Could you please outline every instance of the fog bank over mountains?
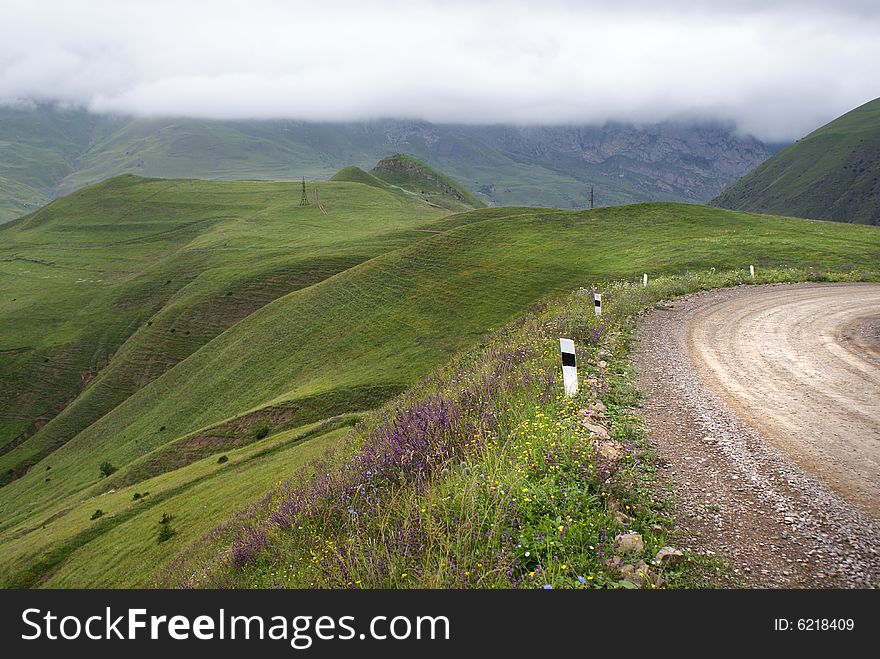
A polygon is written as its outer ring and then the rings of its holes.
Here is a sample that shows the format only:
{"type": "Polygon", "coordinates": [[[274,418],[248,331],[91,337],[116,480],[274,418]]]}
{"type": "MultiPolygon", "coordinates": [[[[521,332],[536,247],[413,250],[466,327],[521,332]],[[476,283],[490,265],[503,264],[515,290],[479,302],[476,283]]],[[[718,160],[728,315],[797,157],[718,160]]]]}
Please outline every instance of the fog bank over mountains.
{"type": "Polygon", "coordinates": [[[691,120],[734,122],[742,132],[769,141],[791,141],[877,95],[876,61],[880,61],[880,10],[875,3],[774,0],[708,4],[690,1],[618,3],[548,1],[482,2],[427,0],[367,4],[341,0],[305,5],[274,0],[125,3],[44,0],[28,3],[5,2],[0,27],[0,102],[61,102],[98,112],[154,117],[180,116],[221,119],[286,119],[351,122],[394,116],[443,124],[602,125],[609,121],[643,124],[691,120]]]}

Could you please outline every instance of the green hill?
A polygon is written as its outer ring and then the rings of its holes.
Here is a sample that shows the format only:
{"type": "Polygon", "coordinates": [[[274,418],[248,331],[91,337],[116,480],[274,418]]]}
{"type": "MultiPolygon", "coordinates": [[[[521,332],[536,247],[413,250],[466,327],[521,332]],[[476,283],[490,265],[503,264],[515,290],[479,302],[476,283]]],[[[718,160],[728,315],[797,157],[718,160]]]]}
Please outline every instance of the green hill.
{"type": "Polygon", "coordinates": [[[855,109],[813,132],[762,164],[725,190],[711,204],[726,208],[810,218],[867,224],[880,224],[880,99],[876,99],[855,109]]]}
{"type": "Polygon", "coordinates": [[[413,157],[402,154],[395,154],[380,161],[370,172],[375,177],[389,184],[420,195],[428,202],[452,210],[464,210],[468,208],[477,208],[485,206],[476,196],[458,183],[445,175],[413,157]]]}
{"type": "Polygon", "coordinates": [[[385,188],[389,187],[384,181],[356,166],[349,166],[342,169],[331,177],[330,180],[336,182],[347,182],[360,183],[374,187],[385,188]]]}
{"type": "MultiPolygon", "coordinates": [[[[299,184],[152,180],[126,176],[80,191],[0,229],[0,430],[0,467],[9,476],[0,490],[0,581],[20,585],[143,584],[201,535],[258,498],[287,473],[346,437],[339,426],[356,421],[353,415],[376,408],[463,349],[470,348],[546,296],[596,282],[697,269],[787,265],[880,274],[880,232],[875,228],[754,215],[683,204],[648,204],[583,211],[498,207],[451,214],[391,181],[381,185],[337,180],[317,184],[326,215],[315,206],[299,207],[299,184]],[[156,523],[164,512],[174,515],[177,535],[166,543],[155,542],[156,523]],[[105,462],[117,469],[107,477],[98,468],[105,462]]],[[[410,186],[425,180],[408,165],[394,180],[410,186]]],[[[446,177],[434,179],[425,196],[448,194],[446,177]]],[[[342,178],[364,178],[350,169],[342,178]]]]}
{"type": "Polygon", "coordinates": [[[18,476],[27,466],[67,440],[145,384],[272,299],[311,284],[425,235],[417,229],[444,214],[405,192],[341,182],[319,184],[326,216],[315,206],[299,207],[299,184],[241,182],[222,184],[181,180],[151,180],[125,176],[80,191],[0,229],[0,314],[4,319],[0,331],[0,482],[18,476]]]}

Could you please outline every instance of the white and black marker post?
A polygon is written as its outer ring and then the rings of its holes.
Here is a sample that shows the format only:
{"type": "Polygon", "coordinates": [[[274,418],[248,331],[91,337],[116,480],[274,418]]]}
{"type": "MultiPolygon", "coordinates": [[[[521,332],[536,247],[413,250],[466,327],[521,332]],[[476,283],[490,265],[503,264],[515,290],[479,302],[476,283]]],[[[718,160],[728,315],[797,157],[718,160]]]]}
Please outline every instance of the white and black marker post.
{"type": "Polygon", "coordinates": [[[601,316],[601,304],[602,296],[599,292],[594,292],[593,295],[594,306],[594,310],[595,316],[601,316]]]}
{"type": "Polygon", "coordinates": [[[749,269],[751,278],[752,277],[753,279],[755,275],[754,266],[754,265],[750,265],[749,269]]]}
{"type": "Polygon", "coordinates": [[[574,342],[570,339],[560,338],[560,344],[562,363],[564,390],[566,396],[572,397],[578,392],[578,385],[574,342]]]}
{"type": "Polygon", "coordinates": [[[643,287],[646,288],[648,284],[648,277],[647,273],[644,273],[643,275],[642,284],[643,282],[643,287]]]}

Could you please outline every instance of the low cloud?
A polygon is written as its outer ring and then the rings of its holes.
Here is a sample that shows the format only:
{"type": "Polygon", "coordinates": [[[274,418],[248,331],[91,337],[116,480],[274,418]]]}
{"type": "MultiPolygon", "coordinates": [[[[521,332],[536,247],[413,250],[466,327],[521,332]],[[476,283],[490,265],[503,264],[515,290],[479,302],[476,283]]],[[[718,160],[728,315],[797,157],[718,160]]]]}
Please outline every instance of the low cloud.
{"type": "Polygon", "coordinates": [[[735,121],[741,130],[767,140],[791,140],[879,94],[880,12],[874,2],[734,1],[710,12],[697,2],[630,2],[625,9],[608,9],[609,3],[548,1],[494,2],[421,1],[369,3],[341,2],[302,3],[271,0],[193,2],[78,0],[62,2],[0,0],[0,102],[58,102],[82,106],[96,112],[224,118],[287,118],[334,121],[390,117],[449,123],[601,123],[607,120],[643,122],[690,118],[735,121]]]}

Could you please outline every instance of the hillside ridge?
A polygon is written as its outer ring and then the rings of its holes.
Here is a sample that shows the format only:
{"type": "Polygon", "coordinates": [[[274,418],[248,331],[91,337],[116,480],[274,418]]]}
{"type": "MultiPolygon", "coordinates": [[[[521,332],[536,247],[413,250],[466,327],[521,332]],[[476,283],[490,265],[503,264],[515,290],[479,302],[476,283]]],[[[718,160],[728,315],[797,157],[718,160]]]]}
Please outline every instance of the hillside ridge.
{"type": "Polygon", "coordinates": [[[817,219],[880,225],[880,98],[854,109],[806,136],[768,160],[727,188],[710,203],[720,207],[817,219]]]}

